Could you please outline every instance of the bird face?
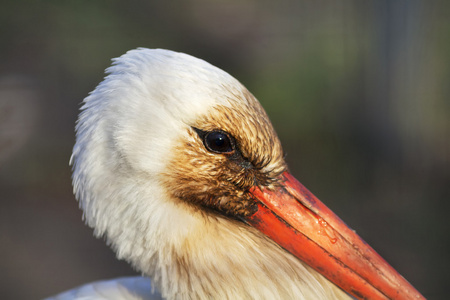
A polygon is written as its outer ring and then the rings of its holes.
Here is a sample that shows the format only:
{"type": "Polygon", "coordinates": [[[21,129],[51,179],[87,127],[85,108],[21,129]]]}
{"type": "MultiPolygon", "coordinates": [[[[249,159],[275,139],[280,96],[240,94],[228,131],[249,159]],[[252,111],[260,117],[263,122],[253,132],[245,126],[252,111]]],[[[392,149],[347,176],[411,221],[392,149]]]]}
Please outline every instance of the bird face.
{"type": "Polygon", "coordinates": [[[276,186],[280,174],[287,169],[283,159],[281,145],[266,114],[258,102],[245,88],[241,86],[241,91],[230,94],[229,106],[218,105],[210,109],[207,114],[201,116],[186,128],[185,134],[174,146],[174,154],[167,167],[167,172],[162,173],[162,179],[173,198],[233,217],[247,216],[255,212],[257,208],[253,197],[249,192],[250,188],[257,186],[276,186]],[[241,97],[245,97],[246,101],[240,101],[241,97]]]}
{"type": "MultiPolygon", "coordinates": [[[[280,142],[264,110],[252,94],[233,77],[203,61],[187,55],[164,50],[132,50],[116,60],[105,79],[85,100],[77,128],[77,139],[72,156],[74,190],[88,222],[99,236],[105,235],[119,257],[124,258],[149,275],[168,293],[168,285],[161,278],[172,272],[178,278],[184,277],[187,290],[197,278],[199,288],[209,291],[216,288],[205,286],[211,276],[208,265],[224,274],[234,274],[232,268],[239,268],[242,280],[235,280],[232,275],[220,275],[246,292],[243,280],[265,278],[278,284],[278,290],[292,296],[302,278],[295,269],[304,267],[292,259],[303,261],[354,297],[375,299],[394,298],[398,299],[421,298],[420,294],[335,215],[288,172],[280,142]],[[216,264],[214,255],[225,260],[225,264],[216,264]],[[285,278],[275,278],[277,273],[284,274],[285,278]],[[266,253],[259,248],[269,247],[266,253]]],[[[172,293],[179,293],[174,286],[172,293]]]]}

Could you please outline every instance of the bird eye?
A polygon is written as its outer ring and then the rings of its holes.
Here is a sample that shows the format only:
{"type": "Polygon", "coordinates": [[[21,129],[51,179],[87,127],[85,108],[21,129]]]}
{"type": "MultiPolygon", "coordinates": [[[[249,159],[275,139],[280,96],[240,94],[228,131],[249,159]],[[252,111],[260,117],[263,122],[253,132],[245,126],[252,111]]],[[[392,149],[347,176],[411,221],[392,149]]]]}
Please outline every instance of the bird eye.
{"type": "Polygon", "coordinates": [[[218,153],[230,153],[234,151],[234,145],[231,140],[229,136],[225,133],[220,131],[214,131],[207,133],[207,134],[204,138],[204,142],[207,149],[213,152],[218,153]]]}

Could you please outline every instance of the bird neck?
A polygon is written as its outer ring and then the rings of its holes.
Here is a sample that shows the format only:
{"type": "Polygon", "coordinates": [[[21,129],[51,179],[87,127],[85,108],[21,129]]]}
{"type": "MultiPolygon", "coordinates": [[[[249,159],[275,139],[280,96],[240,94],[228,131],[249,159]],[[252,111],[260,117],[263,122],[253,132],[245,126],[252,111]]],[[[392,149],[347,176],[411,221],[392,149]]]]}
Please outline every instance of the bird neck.
{"type": "Polygon", "coordinates": [[[133,262],[138,269],[150,277],[163,296],[170,299],[274,299],[349,299],[348,295],[343,292],[333,284],[256,230],[240,222],[215,215],[208,214],[201,210],[187,208],[183,205],[173,204],[164,208],[166,218],[170,216],[170,220],[159,219],[163,224],[155,228],[166,228],[167,232],[152,235],[154,240],[148,240],[147,252],[143,252],[141,259],[133,262]]]}

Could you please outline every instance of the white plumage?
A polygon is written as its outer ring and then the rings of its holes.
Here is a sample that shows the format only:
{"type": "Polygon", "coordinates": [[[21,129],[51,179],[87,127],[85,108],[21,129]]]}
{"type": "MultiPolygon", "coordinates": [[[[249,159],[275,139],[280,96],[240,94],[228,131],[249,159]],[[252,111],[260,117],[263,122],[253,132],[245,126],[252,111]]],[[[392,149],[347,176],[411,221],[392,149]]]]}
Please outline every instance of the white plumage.
{"type": "Polygon", "coordinates": [[[111,280],[100,281],[87,284],[60,294],[56,296],[46,299],[49,300],[70,300],[75,299],[94,300],[121,300],[125,299],[134,300],[146,299],[151,300],[160,300],[163,298],[157,293],[152,293],[150,279],[143,277],[124,277],[111,280]]]}
{"type": "MultiPolygon", "coordinates": [[[[202,60],[187,55],[166,50],[135,49],[114,60],[114,65],[106,70],[109,74],[85,100],[76,129],[77,135],[72,157],[74,192],[84,213],[85,220],[99,238],[104,236],[119,258],[128,261],[135,268],[151,279],[152,283],[141,277],[94,283],[59,295],[52,299],[154,299],[160,295],[151,295],[153,285],[166,299],[349,299],[348,295],[317,272],[255,228],[248,225],[244,216],[251,216],[255,211],[254,196],[249,196],[253,187],[263,187],[268,190],[277,189],[281,173],[286,171],[281,146],[267,116],[257,100],[232,76],[202,60]],[[230,144],[228,148],[212,149],[207,138],[212,131],[230,144]]],[[[220,147],[223,140],[215,140],[220,147]]]]}
{"type": "Polygon", "coordinates": [[[119,258],[127,260],[137,269],[151,278],[164,297],[171,299],[224,299],[263,298],[270,299],[293,298],[299,299],[324,298],[342,292],[259,232],[236,221],[216,215],[209,215],[171,198],[161,182],[167,171],[167,162],[177,159],[173,150],[179,140],[192,140],[189,130],[191,126],[218,107],[228,107],[237,110],[249,105],[243,94],[248,92],[238,81],[225,72],[201,60],[185,54],[164,50],[139,49],[130,51],[121,57],[114,60],[114,65],[106,70],[110,74],[84,101],[77,127],[77,139],[72,158],[74,191],[83,211],[87,224],[94,229],[96,236],[105,236],[119,258]]]}

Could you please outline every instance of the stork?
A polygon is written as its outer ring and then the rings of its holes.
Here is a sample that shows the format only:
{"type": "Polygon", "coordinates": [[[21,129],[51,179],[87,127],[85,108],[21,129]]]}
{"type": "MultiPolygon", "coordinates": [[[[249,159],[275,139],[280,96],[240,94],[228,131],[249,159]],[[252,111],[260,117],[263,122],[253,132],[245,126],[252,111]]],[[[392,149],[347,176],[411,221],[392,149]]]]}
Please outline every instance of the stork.
{"type": "Polygon", "coordinates": [[[115,59],[105,78],[84,101],[76,129],[76,141],[71,159],[73,166],[73,187],[86,221],[97,237],[105,237],[119,258],[127,261],[146,277],[128,278],[91,284],[62,294],[52,299],[107,299],[150,299],[154,287],[165,299],[352,299],[424,299],[414,288],[332,212],[289,173],[280,142],[265,111],[255,97],[238,81],[227,73],[202,60],[185,54],[159,49],[139,48],[115,59]]]}

